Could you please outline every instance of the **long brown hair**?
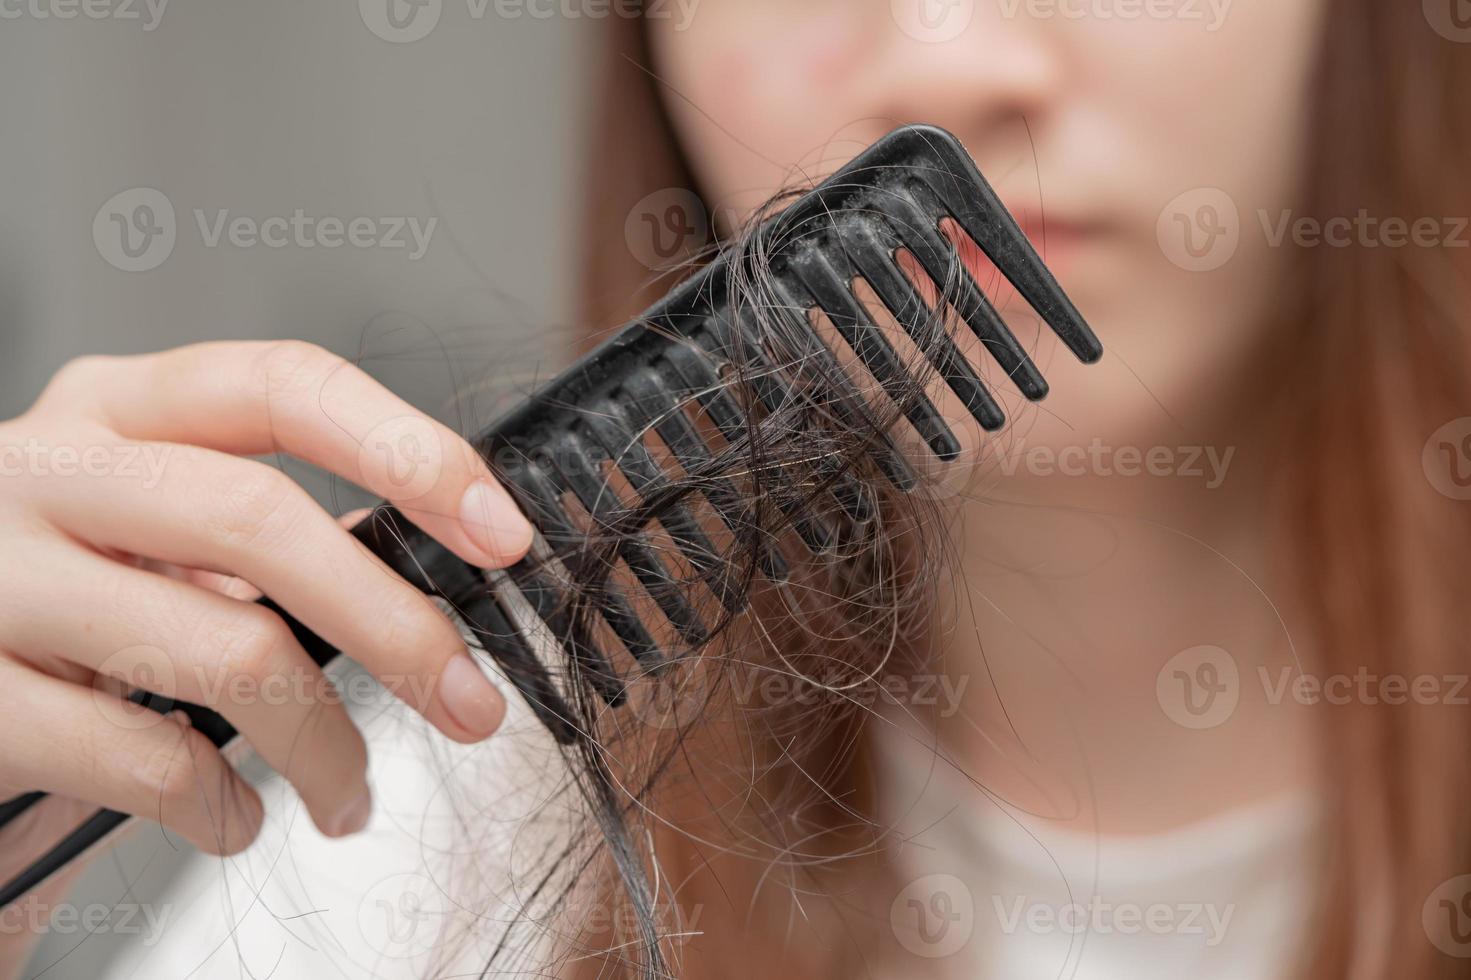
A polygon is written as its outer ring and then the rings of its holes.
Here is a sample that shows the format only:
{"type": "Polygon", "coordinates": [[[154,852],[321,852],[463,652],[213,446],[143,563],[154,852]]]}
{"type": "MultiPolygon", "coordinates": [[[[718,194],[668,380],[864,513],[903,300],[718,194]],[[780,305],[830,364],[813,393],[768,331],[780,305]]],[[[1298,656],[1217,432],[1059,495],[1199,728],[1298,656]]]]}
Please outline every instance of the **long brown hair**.
{"type": "MultiPolygon", "coordinates": [[[[1283,558],[1295,569],[1312,614],[1311,664],[1323,672],[1450,676],[1466,674],[1471,578],[1471,505],[1440,495],[1425,477],[1420,458],[1428,436],[1444,423],[1471,414],[1471,371],[1467,362],[1471,306],[1471,249],[1306,248],[1292,256],[1291,293],[1280,305],[1278,373],[1261,379],[1282,433],[1276,484],[1291,537],[1283,540],[1283,558]]],[[[1325,715],[1326,864],[1318,890],[1318,925],[1304,941],[1304,956],[1317,976],[1429,978],[1471,972],[1430,943],[1421,913],[1438,884],[1471,868],[1471,718],[1463,707],[1436,705],[1357,704],[1325,715]]],[[[1448,42],[1410,5],[1371,0],[1330,0],[1318,46],[1302,210],[1323,220],[1360,212],[1399,217],[1471,215],[1465,168],[1471,160],[1471,115],[1458,99],[1471,92],[1471,45],[1448,42]]],[[[624,220],[638,200],[661,188],[697,188],[667,119],[638,21],[612,19],[594,109],[585,213],[583,323],[616,325],[663,291],[623,241],[624,220]]],[[[701,868],[721,908],[704,925],[709,955],[685,953],[683,975],[714,977],[782,969],[800,975],[850,974],[862,942],[792,945],[788,909],[738,865],[708,857],[671,836],[661,861],[693,880],[701,868]]],[[[848,805],[862,807],[862,768],[849,764],[832,770],[848,805]]]]}

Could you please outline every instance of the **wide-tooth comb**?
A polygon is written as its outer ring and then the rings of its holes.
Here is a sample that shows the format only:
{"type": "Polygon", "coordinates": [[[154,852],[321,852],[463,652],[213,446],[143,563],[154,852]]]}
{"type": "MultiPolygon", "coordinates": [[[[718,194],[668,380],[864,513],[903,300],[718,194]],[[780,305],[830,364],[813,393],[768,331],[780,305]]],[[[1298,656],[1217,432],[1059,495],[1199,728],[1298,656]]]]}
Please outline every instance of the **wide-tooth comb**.
{"type": "MultiPolygon", "coordinates": [[[[352,532],[401,576],[454,608],[558,742],[578,739],[573,713],[538,648],[555,643],[594,692],[613,707],[626,701],[625,680],[569,607],[572,594],[584,589],[601,622],[641,667],[657,667],[667,656],[633,601],[613,587],[604,564],[595,583],[570,579],[578,570],[562,564],[588,536],[562,503],[569,496],[600,525],[625,509],[603,470],[611,465],[637,494],[661,484],[666,472],[641,441],[646,430],[656,433],[685,472],[701,472],[716,452],[682,409],[692,404],[731,445],[747,433],[746,411],[722,379],[721,370],[739,350],[753,405],[775,411],[795,397],[801,375],[767,359],[753,339],[748,310],[729,310],[730,257],[724,254],[482,433],[474,442],[539,532],[532,554],[504,572],[487,573],[460,560],[385,504],[352,532]]],[[[807,317],[820,310],[882,390],[891,393],[911,375],[853,287],[861,279],[911,338],[937,316],[897,260],[899,250],[908,252],[1020,393],[1034,402],[1047,394],[1046,381],[961,262],[940,224],[951,218],[1072,352],[1086,364],[1102,356],[1101,345],[954,136],[933,126],[910,126],[895,130],[760,227],[739,262],[759,255],[767,265],[773,310],[828,368],[818,374],[844,390],[802,391],[841,419],[867,402],[807,317]]],[[[642,528],[627,530],[615,547],[634,580],[683,642],[697,646],[708,634],[684,584],[642,528]]],[[[732,568],[682,503],[663,508],[657,519],[685,561],[729,612],[740,612],[740,589],[727,578],[732,568]]],[[[938,376],[987,432],[1006,420],[998,402],[964,354],[944,332],[926,328],[920,347],[938,376]]],[[[0,906],[11,903],[128,818],[114,811],[100,811],[0,893],[0,906]]],[[[953,459],[962,446],[932,402],[909,386],[903,414],[939,460],[953,459]]],[[[729,482],[714,478],[700,488],[714,515],[729,528],[753,525],[752,507],[729,482]]],[[[212,710],[139,692],[134,699],[161,711],[184,709],[201,732],[221,747],[237,733],[212,710]]],[[[778,493],[775,500],[808,550],[820,553],[831,544],[831,529],[778,493]]],[[[833,498],[853,518],[866,518],[866,499],[852,472],[831,472],[833,498]]],[[[894,445],[875,446],[875,465],[901,491],[913,487],[916,477],[894,445]]],[[[323,665],[338,653],[267,598],[260,601],[284,617],[313,660],[323,665]]],[[[759,570],[775,580],[786,576],[786,562],[774,546],[757,556],[759,570]]],[[[42,794],[29,794],[0,806],[0,826],[30,807],[42,794]]]]}

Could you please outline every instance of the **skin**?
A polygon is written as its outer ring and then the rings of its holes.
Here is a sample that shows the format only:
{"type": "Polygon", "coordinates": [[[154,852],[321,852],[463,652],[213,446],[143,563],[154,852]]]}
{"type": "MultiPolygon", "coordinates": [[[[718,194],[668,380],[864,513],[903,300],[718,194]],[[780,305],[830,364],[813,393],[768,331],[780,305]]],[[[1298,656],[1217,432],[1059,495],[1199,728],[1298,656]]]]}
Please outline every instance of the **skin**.
{"type": "MultiPolygon", "coordinates": [[[[1292,208],[1311,111],[1307,91],[1323,0],[1236,0],[1217,31],[1180,19],[1102,17],[1088,4],[1082,17],[1047,16],[1053,5],[976,3],[970,24],[954,39],[930,41],[888,0],[705,0],[685,31],[664,20],[649,23],[654,60],[679,137],[708,198],[741,216],[790,181],[821,177],[887,130],[906,122],[935,123],[960,136],[1109,351],[1097,367],[1078,365],[1006,287],[988,290],[1052,383],[1052,395],[1030,407],[993,372],[1011,427],[990,440],[969,431],[972,473],[954,531],[964,585],[942,613],[947,670],[970,681],[960,712],[937,723],[960,764],[1005,800],[1086,831],[1147,832],[1178,825],[1310,782],[1311,741],[1300,705],[1270,702],[1260,678],[1309,655],[1292,636],[1305,630],[1263,514],[1270,428],[1245,393],[1264,344],[1283,249],[1271,247],[1257,216],[1292,208]],[[1087,447],[1096,438],[1108,447],[1235,447],[1227,478],[1219,487],[1180,477],[1123,477],[1094,468],[1077,477],[996,467],[1001,449],[1087,447]],[[1171,655],[1202,643],[1229,650],[1241,673],[1241,702],[1228,721],[1208,730],[1184,730],[1161,710],[1154,682],[1171,655]],[[1241,213],[1240,244],[1228,263],[1204,272],[1174,263],[1156,227],[1174,198],[1199,187],[1224,189],[1241,213]]],[[[971,264],[979,279],[995,285],[984,260],[971,264]]]]}
{"type": "MultiPolygon", "coordinates": [[[[492,569],[512,564],[528,549],[532,530],[468,444],[341,359],[307,343],[209,343],[137,357],[87,357],[63,367],[28,413],[0,425],[8,476],[0,504],[0,688],[0,798],[40,789],[57,796],[8,829],[0,871],[9,879],[56,840],[55,829],[100,806],[148,817],[210,854],[236,854],[253,840],[262,821],[262,802],[188,720],[131,710],[121,699],[126,681],[217,709],[295,786],[318,829],[331,837],[362,829],[372,811],[363,740],[281,618],[254,604],[262,589],[316,633],[348,653],[450,738],[467,744],[490,736],[504,717],[504,700],[472,661],[455,627],[426,598],[359,545],[346,529],[364,514],[335,519],[277,469],[244,456],[285,453],[313,463],[384,497],[467,562],[492,569]]],[[[0,945],[29,941],[7,929],[0,945]]],[[[21,953],[9,949],[0,959],[23,964],[21,953]]]]}

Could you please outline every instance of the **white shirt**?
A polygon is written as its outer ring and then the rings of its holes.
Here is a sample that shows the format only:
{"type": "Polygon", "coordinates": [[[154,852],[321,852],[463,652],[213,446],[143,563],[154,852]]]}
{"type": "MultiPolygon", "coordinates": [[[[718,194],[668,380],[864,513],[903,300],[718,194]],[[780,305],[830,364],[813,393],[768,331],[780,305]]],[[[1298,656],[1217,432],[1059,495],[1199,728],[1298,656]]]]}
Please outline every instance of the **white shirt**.
{"type": "Polygon", "coordinates": [[[1148,980],[1269,980],[1294,974],[1311,901],[1311,836],[1316,825],[1314,808],[1307,796],[1286,796],[1163,833],[1127,837],[1085,834],[999,802],[936,756],[931,745],[900,733],[882,736],[877,753],[886,825],[895,826],[897,864],[906,885],[891,905],[891,919],[898,941],[912,954],[930,961],[928,976],[974,980],[1148,980]]]}

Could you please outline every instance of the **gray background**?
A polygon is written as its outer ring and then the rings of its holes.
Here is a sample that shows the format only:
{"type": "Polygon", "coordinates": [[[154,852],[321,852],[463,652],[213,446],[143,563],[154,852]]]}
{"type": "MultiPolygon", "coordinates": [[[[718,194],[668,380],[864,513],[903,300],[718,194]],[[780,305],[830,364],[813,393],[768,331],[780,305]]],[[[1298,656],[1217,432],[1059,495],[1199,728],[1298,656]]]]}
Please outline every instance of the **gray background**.
{"type": "MultiPolygon", "coordinates": [[[[497,16],[492,2],[477,21],[464,0],[446,0],[434,31],[413,43],[390,43],[371,33],[355,0],[172,0],[151,32],[141,3],[139,20],[19,17],[0,24],[0,418],[23,412],[59,365],[79,354],[140,352],[207,339],[304,337],[356,359],[410,400],[465,430],[484,422],[503,399],[566,360],[575,228],[569,194],[582,161],[583,95],[594,22],[497,16]],[[193,213],[289,217],[298,208],[315,217],[438,217],[426,256],[413,263],[401,249],[205,246],[193,213]],[[93,220],[111,196],[135,186],[159,189],[176,209],[176,245],[165,261],[149,271],[124,272],[105,261],[93,239],[93,220]]],[[[125,844],[115,859],[97,862],[76,896],[77,903],[115,898],[121,869],[138,863],[125,844]]],[[[94,936],[45,976],[90,977],[104,973],[113,940],[94,936]]],[[[282,462],[289,472],[340,509],[357,497],[298,464],[282,462]]],[[[175,862],[153,849],[140,897],[165,882],[175,862]]],[[[38,963],[76,942],[53,937],[38,963]]]]}

